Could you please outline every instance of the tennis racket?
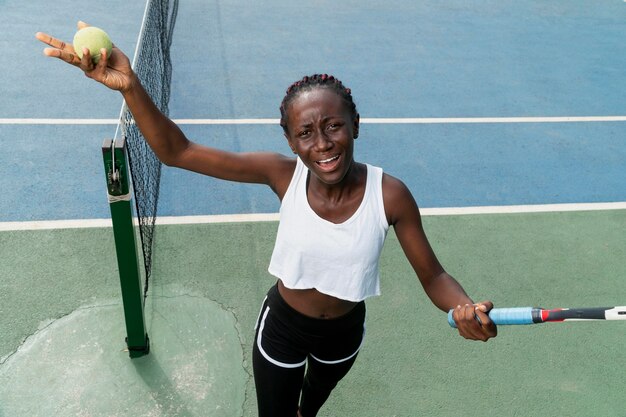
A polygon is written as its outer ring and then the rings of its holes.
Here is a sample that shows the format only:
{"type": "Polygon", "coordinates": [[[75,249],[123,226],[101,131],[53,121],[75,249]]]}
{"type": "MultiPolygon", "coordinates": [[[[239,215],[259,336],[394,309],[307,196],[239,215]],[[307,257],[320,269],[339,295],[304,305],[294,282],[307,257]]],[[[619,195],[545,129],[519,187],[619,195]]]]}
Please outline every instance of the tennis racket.
{"type": "MultiPolygon", "coordinates": [[[[626,320],[626,306],[621,306],[617,307],[607,307],[546,309],[534,307],[500,308],[494,308],[488,314],[491,320],[497,325],[519,325],[536,324],[550,322],[579,321],[614,320],[626,320]]],[[[452,315],[453,310],[450,310],[448,314],[448,321],[451,327],[457,328],[452,315]]]]}

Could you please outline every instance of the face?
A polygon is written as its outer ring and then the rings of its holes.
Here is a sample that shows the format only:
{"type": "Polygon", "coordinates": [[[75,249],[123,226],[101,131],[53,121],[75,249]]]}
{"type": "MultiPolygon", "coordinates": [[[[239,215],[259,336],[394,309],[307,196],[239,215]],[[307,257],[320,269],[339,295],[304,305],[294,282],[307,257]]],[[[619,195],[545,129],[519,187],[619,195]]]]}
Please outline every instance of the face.
{"type": "Polygon", "coordinates": [[[305,91],[294,98],[287,109],[288,123],[286,137],[291,148],[318,179],[327,184],[336,184],[342,181],[350,169],[353,163],[353,149],[354,139],[358,136],[359,118],[354,119],[345,101],[333,91],[325,88],[316,88],[310,91],[305,91]]]}

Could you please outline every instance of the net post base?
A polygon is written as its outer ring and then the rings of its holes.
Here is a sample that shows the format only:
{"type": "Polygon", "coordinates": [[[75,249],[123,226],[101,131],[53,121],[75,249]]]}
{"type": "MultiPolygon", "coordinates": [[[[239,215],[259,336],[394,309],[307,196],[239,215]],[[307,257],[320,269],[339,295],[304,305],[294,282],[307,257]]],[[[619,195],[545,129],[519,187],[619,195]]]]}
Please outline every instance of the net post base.
{"type": "Polygon", "coordinates": [[[150,350],[150,344],[148,335],[146,333],[145,338],[145,343],[140,346],[128,346],[128,338],[126,338],[127,348],[129,355],[130,359],[142,357],[149,354],[150,350]]]}

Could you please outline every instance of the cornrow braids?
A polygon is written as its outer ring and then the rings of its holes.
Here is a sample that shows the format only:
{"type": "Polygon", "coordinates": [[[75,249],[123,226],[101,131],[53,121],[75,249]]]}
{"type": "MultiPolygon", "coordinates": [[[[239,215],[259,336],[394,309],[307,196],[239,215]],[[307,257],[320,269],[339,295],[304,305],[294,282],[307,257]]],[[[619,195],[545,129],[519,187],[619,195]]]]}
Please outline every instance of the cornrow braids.
{"type": "Polygon", "coordinates": [[[357,110],[351,94],[351,90],[343,85],[343,83],[332,75],[324,74],[313,74],[315,75],[305,76],[300,80],[295,82],[286,90],[286,94],[282,101],[280,108],[281,117],[280,125],[287,134],[287,124],[288,120],[287,113],[287,109],[294,98],[304,91],[309,91],[315,88],[328,88],[335,92],[345,101],[349,108],[354,120],[357,116],[357,110]]]}

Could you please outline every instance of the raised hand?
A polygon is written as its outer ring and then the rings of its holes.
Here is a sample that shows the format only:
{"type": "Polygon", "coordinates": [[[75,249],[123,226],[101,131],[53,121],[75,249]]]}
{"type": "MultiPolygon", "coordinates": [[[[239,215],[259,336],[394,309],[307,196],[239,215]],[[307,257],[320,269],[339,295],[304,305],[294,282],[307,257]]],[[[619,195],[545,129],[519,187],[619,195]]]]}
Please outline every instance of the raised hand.
{"type": "MultiPolygon", "coordinates": [[[[84,48],[83,53],[83,58],[79,58],[71,43],[65,42],[51,36],[42,32],[37,32],[36,38],[50,47],[43,49],[46,56],[57,58],[81,69],[87,77],[95,80],[112,89],[124,92],[131,88],[135,79],[128,57],[118,48],[114,44],[109,57],[105,49],[101,49],[101,60],[96,65],[91,59],[88,48],[84,48]]],[[[83,22],[78,22],[77,29],[81,29],[90,25],[83,22]]]]}

